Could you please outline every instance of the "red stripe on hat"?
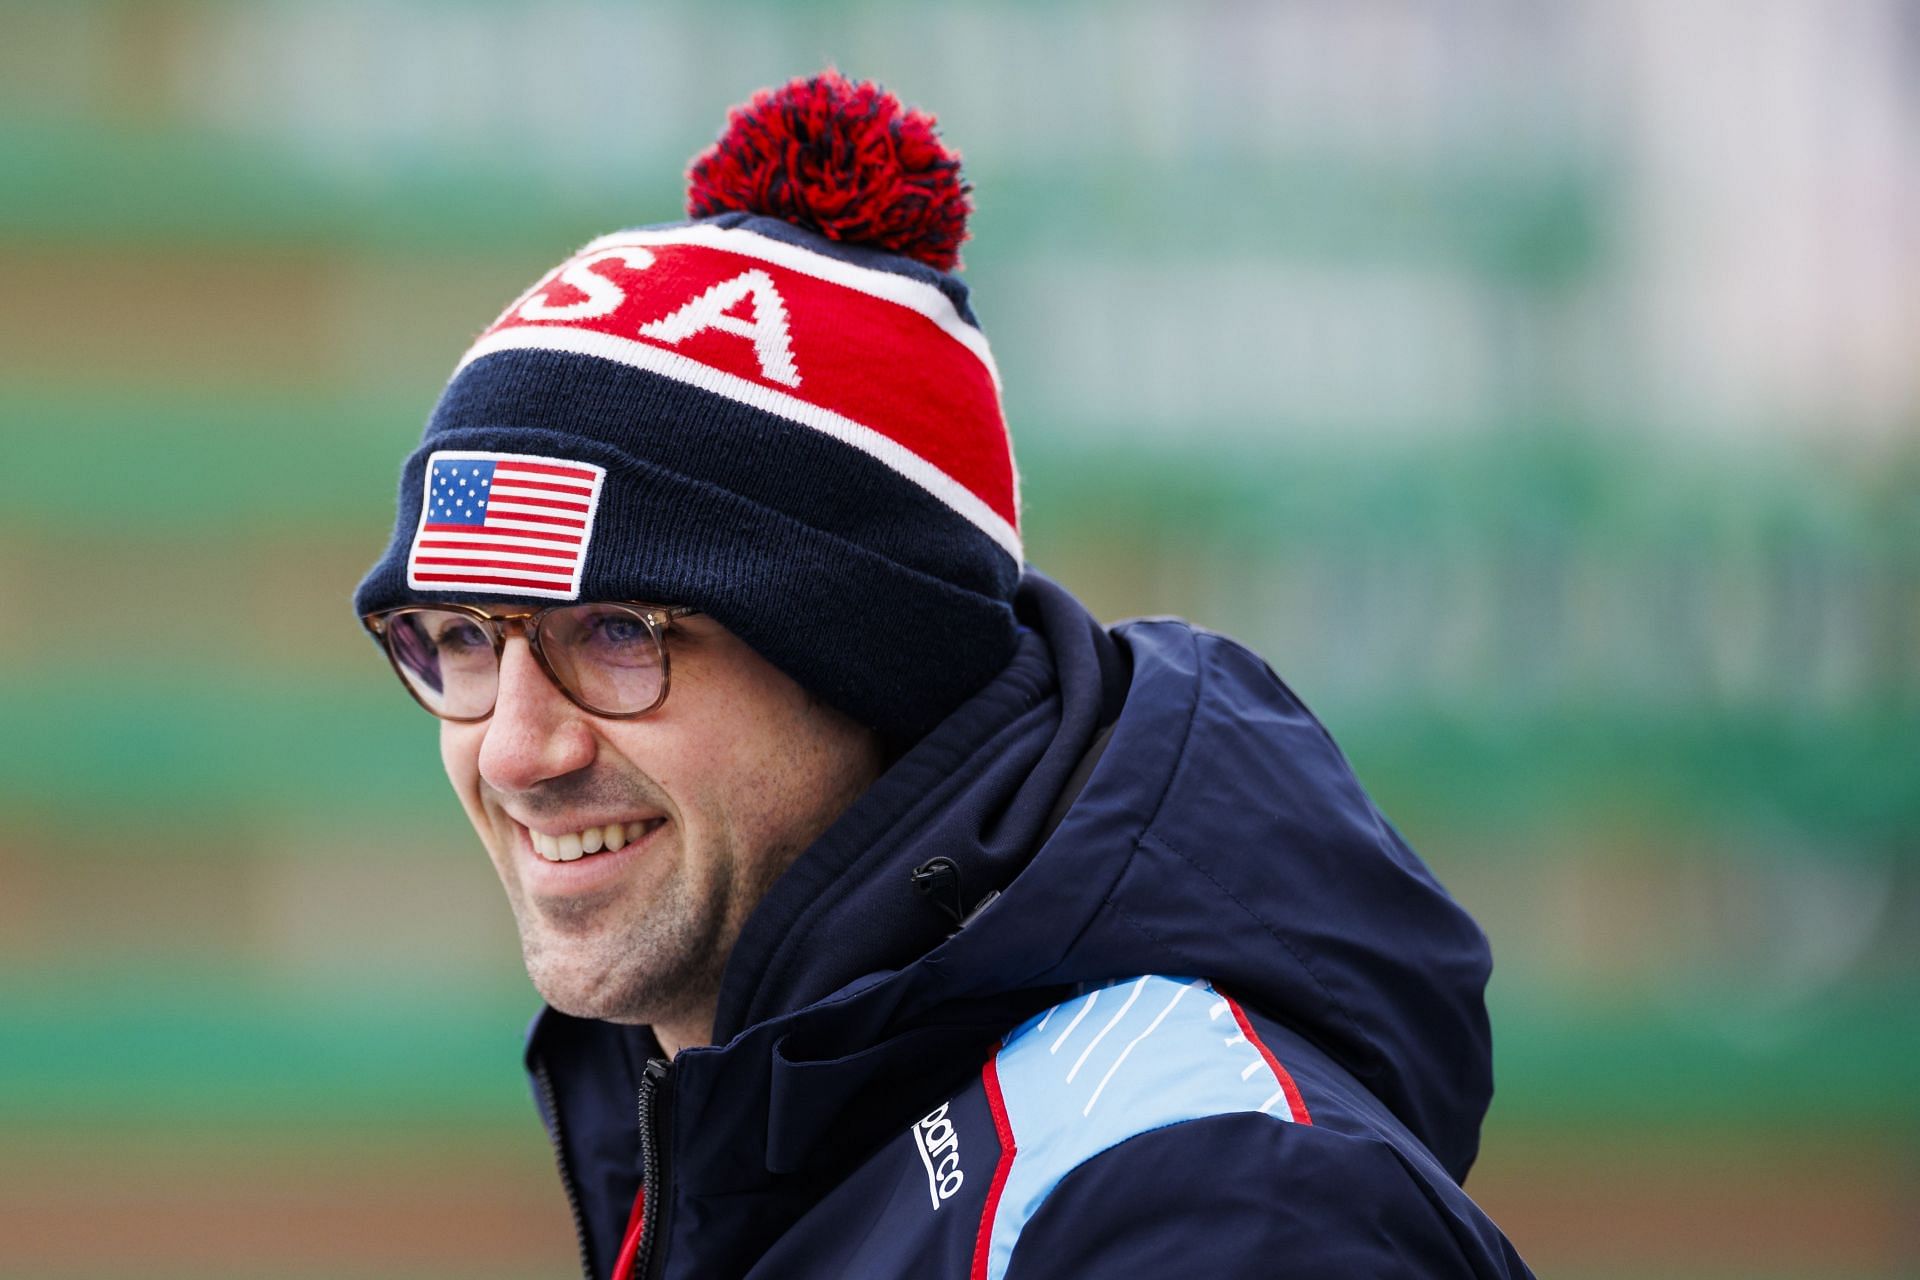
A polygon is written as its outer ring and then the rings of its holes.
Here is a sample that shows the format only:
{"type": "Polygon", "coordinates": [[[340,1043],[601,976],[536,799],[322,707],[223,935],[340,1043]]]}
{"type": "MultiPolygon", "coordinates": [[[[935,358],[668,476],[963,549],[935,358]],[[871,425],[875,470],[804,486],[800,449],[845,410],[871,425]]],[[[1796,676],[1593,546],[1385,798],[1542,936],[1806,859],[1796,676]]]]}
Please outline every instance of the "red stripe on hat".
{"type": "Polygon", "coordinates": [[[549,578],[532,575],[510,577],[485,575],[425,573],[415,572],[412,577],[419,583],[442,583],[460,585],[485,585],[515,587],[530,586],[544,587],[564,590],[572,586],[570,578],[549,578]]]}
{"type": "MultiPolygon", "coordinates": [[[[670,375],[700,386],[703,370],[717,370],[834,413],[892,440],[948,476],[1014,529],[1018,529],[1011,452],[991,372],[980,356],[915,308],[757,256],[703,244],[652,243],[629,258],[604,245],[561,266],[481,337],[489,350],[511,345],[515,330],[563,329],[645,344],[686,358],[670,375]],[[772,291],[758,285],[702,317],[698,305],[720,286],[739,292],[742,279],[755,273],[772,291]],[[596,286],[597,296],[559,278],[571,268],[618,288],[596,286]],[[527,318],[526,308],[545,313],[558,318],[527,318]]],[[[899,276],[893,284],[931,289],[899,276]]]]}
{"type": "MultiPolygon", "coordinates": [[[[509,536],[536,539],[563,544],[578,545],[582,540],[581,535],[529,529],[512,529],[509,536]]],[[[461,524],[427,523],[423,527],[424,532],[439,532],[473,534],[480,526],[461,524]]]]}
{"type": "Polygon", "coordinates": [[[500,559],[466,558],[454,556],[438,556],[416,555],[412,562],[417,565],[464,566],[526,573],[535,577],[544,576],[554,570],[553,566],[531,564],[515,559],[500,559]]]}
{"type": "Polygon", "coordinates": [[[582,481],[590,484],[595,478],[594,473],[584,470],[534,462],[501,460],[495,464],[495,477],[504,472],[532,473],[582,481]]]}
{"type": "Polygon", "coordinates": [[[515,475],[510,480],[502,481],[502,485],[517,489],[529,489],[547,491],[579,496],[589,496],[592,491],[591,485],[566,484],[527,479],[515,475]]]}

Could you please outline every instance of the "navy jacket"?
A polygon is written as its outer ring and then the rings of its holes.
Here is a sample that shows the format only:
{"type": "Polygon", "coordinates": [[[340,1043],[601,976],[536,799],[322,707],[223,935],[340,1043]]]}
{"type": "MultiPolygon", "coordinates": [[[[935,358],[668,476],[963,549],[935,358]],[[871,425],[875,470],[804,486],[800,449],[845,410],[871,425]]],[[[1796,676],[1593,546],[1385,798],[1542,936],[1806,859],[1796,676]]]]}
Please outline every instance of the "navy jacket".
{"type": "Polygon", "coordinates": [[[580,1228],[586,1273],[607,1280],[643,1179],[648,1191],[638,1270],[660,1277],[1052,1280],[1057,1277],[1509,1277],[1529,1274],[1510,1245],[1461,1190],[1491,1091],[1486,941],[1370,802],[1324,729],[1260,659],[1231,640],[1167,619],[1102,630],[1065,591],[1033,575],[1021,587],[1021,646],[1005,672],[905,755],[776,884],[750,920],[728,964],[713,1046],[661,1063],[649,1032],[544,1012],[533,1026],[527,1058],[580,1228]]]}

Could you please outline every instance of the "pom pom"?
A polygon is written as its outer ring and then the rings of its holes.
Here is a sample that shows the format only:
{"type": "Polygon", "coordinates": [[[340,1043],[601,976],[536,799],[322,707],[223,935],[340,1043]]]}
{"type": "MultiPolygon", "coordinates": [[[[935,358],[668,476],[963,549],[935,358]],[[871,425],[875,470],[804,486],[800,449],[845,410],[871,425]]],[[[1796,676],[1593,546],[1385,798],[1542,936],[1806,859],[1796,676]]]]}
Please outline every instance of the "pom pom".
{"type": "Polygon", "coordinates": [[[854,84],[832,70],[760,93],[730,112],[727,130],[689,169],[688,214],[696,218],[734,210],[773,216],[811,229],[833,240],[881,247],[948,272],[959,268],[959,246],[967,237],[970,186],[960,178],[960,157],[937,139],[934,116],[905,108],[896,97],[870,82],[854,84]]]}

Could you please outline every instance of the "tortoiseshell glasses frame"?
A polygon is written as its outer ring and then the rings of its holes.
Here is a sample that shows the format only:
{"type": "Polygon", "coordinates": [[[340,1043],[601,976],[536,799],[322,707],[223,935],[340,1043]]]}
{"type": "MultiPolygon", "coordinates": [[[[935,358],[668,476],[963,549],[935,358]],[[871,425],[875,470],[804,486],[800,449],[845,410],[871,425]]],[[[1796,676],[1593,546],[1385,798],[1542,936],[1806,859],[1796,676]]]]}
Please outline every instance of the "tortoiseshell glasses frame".
{"type": "Polygon", "coordinates": [[[476,605],[451,603],[400,606],[364,615],[363,624],[380,642],[397,676],[416,702],[439,719],[466,724],[488,719],[497,702],[499,669],[507,638],[522,633],[542,671],[575,706],[602,719],[635,719],[656,710],[667,698],[670,680],[666,635],[675,620],[700,613],[697,608],[630,601],[564,603],[532,609],[496,611],[476,605]]]}

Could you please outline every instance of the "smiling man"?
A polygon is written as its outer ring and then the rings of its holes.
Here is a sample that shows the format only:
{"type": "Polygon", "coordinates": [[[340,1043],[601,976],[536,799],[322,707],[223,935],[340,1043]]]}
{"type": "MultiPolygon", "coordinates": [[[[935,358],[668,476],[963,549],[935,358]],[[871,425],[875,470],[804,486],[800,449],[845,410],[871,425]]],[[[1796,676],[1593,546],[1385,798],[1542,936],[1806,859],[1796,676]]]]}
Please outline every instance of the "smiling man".
{"type": "Polygon", "coordinates": [[[396,530],[356,602],[408,693],[439,720],[444,768],[507,893],[542,1010],[525,1053],[591,1280],[1127,1277],[1522,1276],[1525,1265],[1461,1189],[1491,1090],[1484,939],[1372,805],[1322,728],[1261,660],[1231,641],[1171,619],[1104,629],[1066,592],[1024,566],[1013,463],[995,367],[956,272],[969,190],[927,118],[831,73],[757,97],[692,169],[688,222],[617,232],[584,247],[509,305],[460,361],[401,476],[396,530]]]}
{"type": "MultiPolygon", "coordinates": [[[[448,725],[441,737],[445,770],[495,865],[518,923],[528,972],[549,1003],[576,1016],[649,1025],[665,1055],[711,1037],[723,968],[747,917],[779,874],[879,775],[882,761],[878,735],[816,700],[716,622],[698,615],[653,624],[625,608],[587,606],[545,615],[591,614],[575,665],[618,660],[617,672],[659,671],[663,699],[666,648],[652,661],[655,635],[671,646],[675,696],[637,719],[584,716],[526,645],[505,646],[490,717],[448,725]],[[640,663],[604,655],[646,649],[640,663]]],[[[446,612],[421,615],[441,628],[475,629],[477,620],[446,612]]]]}

